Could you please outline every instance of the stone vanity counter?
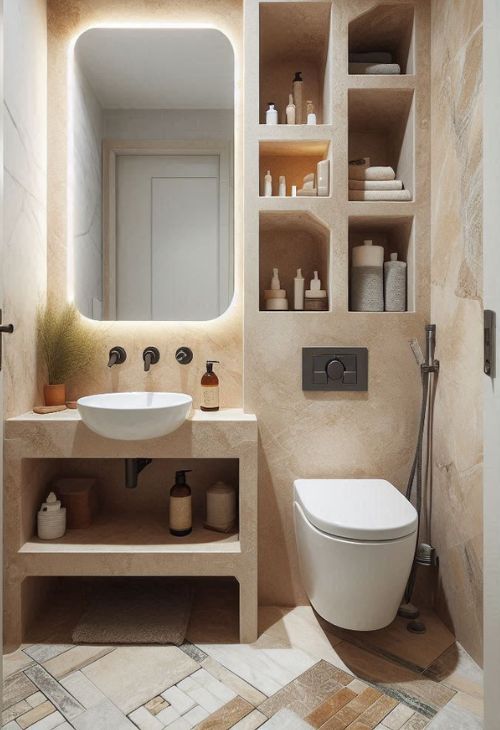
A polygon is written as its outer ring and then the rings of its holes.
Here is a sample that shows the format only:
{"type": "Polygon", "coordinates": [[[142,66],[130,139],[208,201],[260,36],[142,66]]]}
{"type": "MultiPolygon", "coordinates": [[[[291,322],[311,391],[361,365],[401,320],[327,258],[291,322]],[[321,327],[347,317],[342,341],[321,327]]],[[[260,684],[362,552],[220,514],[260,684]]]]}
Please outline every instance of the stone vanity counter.
{"type": "Polygon", "coordinates": [[[6,447],[13,458],[133,458],[137,457],[154,458],[240,458],[244,453],[252,454],[257,448],[257,418],[253,415],[244,413],[239,409],[226,409],[216,412],[205,412],[194,410],[182,426],[176,431],[164,437],[143,441],[120,441],[105,438],[94,433],[83,423],[77,410],[69,410],[41,416],[30,412],[7,420],[5,428],[6,447]]]}

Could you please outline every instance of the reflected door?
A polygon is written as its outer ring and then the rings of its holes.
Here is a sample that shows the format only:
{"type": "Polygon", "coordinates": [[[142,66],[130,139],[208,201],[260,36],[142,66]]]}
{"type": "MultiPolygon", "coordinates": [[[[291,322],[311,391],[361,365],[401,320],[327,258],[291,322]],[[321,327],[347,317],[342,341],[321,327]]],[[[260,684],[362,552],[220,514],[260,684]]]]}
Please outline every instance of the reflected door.
{"type": "Polygon", "coordinates": [[[119,155],[117,159],[116,182],[116,319],[123,320],[203,320],[217,317],[228,306],[229,250],[227,228],[221,224],[221,190],[220,159],[218,155],[119,155]]]}

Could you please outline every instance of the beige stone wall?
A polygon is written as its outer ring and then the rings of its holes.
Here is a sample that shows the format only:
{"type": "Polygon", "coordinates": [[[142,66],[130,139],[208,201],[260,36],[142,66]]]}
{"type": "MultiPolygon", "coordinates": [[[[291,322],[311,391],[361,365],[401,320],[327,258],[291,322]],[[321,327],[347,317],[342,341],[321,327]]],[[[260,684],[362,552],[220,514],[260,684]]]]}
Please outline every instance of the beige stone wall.
{"type": "MultiPolygon", "coordinates": [[[[75,384],[74,395],[113,390],[183,390],[193,395],[195,407],[199,401],[199,385],[206,359],[220,360],[221,402],[224,407],[242,406],[242,219],[238,213],[235,217],[235,295],[232,305],[222,317],[214,321],[198,323],[89,323],[103,338],[101,361],[91,376],[84,377],[75,384]],[[117,344],[124,346],[128,354],[127,363],[110,371],[106,366],[108,349],[117,344]],[[161,360],[148,375],[143,372],[142,351],[149,344],[160,348],[161,360]],[[174,357],[176,349],[183,345],[191,347],[195,356],[192,365],[179,366],[174,357]]],[[[182,23],[203,24],[219,29],[229,37],[235,51],[235,77],[238,86],[242,76],[242,9],[240,0],[212,0],[207,4],[196,0],[122,0],[48,0],[48,90],[49,94],[48,135],[49,152],[48,195],[49,294],[65,300],[67,291],[67,221],[66,190],[67,186],[68,56],[73,41],[84,31],[97,25],[142,24],[149,23],[178,24],[182,23]]],[[[241,170],[242,146],[242,117],[241,94],[237,88],[236,99],[235,158],[236,170],[241,170]]],[[[241,175],[235,179],[235,211],[241,211],[242,184],[241,175]]]]}
{"type": "Polygon", "coordinates": [[[437,599],[438,611],[449,621],[458,639],[478,662],[482,656],[482,388],[482,124],[482,4],[480,0],[440,0],[432,5],[431,99],[432,133],[431,319],[437,324],[437,355],[441,363],[436,399],[435,416],[433,539],[440,558],[440,581],[437,599]]]}

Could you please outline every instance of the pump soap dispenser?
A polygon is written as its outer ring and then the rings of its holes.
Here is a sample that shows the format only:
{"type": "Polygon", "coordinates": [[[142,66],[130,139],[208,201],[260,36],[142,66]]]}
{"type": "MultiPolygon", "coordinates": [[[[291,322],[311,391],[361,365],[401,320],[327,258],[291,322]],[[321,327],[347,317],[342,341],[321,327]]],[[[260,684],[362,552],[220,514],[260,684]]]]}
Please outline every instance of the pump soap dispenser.
{"type": "Polygon", "coordinates": [[[192,470],[180,470],[175,472],[175,483],[170,490],[169,511],[169,528],[172,535],[180,537],[190,534],[192,530],[192,505],[191,488],[186,482],[186,474],[192,470]]]}
{"type": "Polygon", "coordinates": [[[213,371],[213,365],[220,362],[208,360],[206,363],[206,371],[201,380],[201,403],[200,407],[202,411],[219,411],[219,380],[217,376],[213,371]]]}

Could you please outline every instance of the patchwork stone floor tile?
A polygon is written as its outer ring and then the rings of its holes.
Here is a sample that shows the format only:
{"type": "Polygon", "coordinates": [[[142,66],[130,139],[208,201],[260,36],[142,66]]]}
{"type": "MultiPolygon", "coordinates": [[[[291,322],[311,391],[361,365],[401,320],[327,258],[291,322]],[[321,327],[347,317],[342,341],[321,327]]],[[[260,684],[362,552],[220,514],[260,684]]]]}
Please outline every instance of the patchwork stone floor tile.
{"type": "Polygon", "coordinates": [[[45,669],[56,678],[60,678],[70,673],[83,667],[101,657],[113,651],[113,647],[96,646],[86,645],[76,645],[71,649],[43,663],[45,669]]]}
{"type": "Polygon", "coordinates": [[[196,706],[180,718],[189,724],[187,725],[191,728],[194,727],[200,723],[207,718],[209,714],[206,710],[199,706],[196,706]]]}
{"type": "Polygon", "coordinates": [[[37,644],[28,646],[23,649],[24,653],[28,655],[32,659],[39,663],[42,663],[73,648],[73,645],[63,644],[37,644]]]}
{"type": "Polygon", "coordinates": [[[76,730],[112,730],[137,730],[137,728],[108,698],[72,720],[71,723],[76,730]]]}
{"type": "Polygon", "coordinates": [[[178,647],[187,654],[193,659],[199,663],[201,663],[208,655],[197,646],[188,641],[184,643],[178,647]]]}
{"type": "Polygon", "coordinates": [[[60,680],[61,685],[86,709],[90,709],[106,699],[105,695],[91,682],[87,678],[81,671],[76,671],[60,680]]]}
{"type": "Polygon", "coordinates": [[[199,665],[178,648],[171,646],[130,646],[119,648],[88,665],[82,671],[93,684],[123,712],[127,714],[198,669],[199,665]]]}
{"type": "Polygon", "coordinates": [[[457,694],[452,698],[451,703],[460,707],[482,719],[484,713],[483,700],[476,697],[468,695],[462,692],[457,692],[457,694]]]}
{"type": "Polygon", "coordinates": [[[6,678],[3,684],[3,694],[2,698],[3,702],[3,708],[6,709],[36,692],[38,688],[36,686],[23,672],[19,672],[6,678]]]}
{"type": "Polygon", "coordinates": [[[42,692],[39,691],[26,698],[26,700],[31,707],[35,707],[45,701],[46,701],[46,697],[44,696],[42,692]]]}
{"type": "Polygon", "coordinates": [[[31,709],[31,705],[25,700],[21,700],[20,702],[16,703],[8,708],[2,712],[2,728],[13,720],[31,709]]]}
{"type": "Polygon", "coordinates": [[[429,719],[419,713],[415,713],[403,726],[402,730],[422,730],[428,727],[429,723],[429,719]]]}
{"type": "Polygon", "coordinates": [[[259,706],[259,710],[269,717],[275,714],[280,709],[285,707],[290,709],[300,717],[304,717],[310,713],[330,695],[352,681],[353,677],[323,660],[321,660],[283,688],[266,700],[259,706]]]}
{"type": "Polygon", "coordinates": [[[266,695],[258,690],[254,687],[222,665],[211,657],[207,657],[203,662],[201,666],[213,676],[235,692],[235,693],[255,706],[256,706],[266,699],[266,695]]]}
{"type": "Polygon", "coordinates": [[[55,706],[62,714],[66,720],[71,721],[83,712],[85,708],[56,680],[40,665],[35,665],[26,670],[26,674],[39,689],[55,706]]]}
{"type": "Polygon", "coordinates": [[[30,730],[52,730],[55,728],[59,728],[65,721],[64,717],[57,711],[38,721],[34,724],[30,726],[30,730]]]}
{"type": "Polygon", "coordinates": [[[252,712],[253,706],[245,700],[239,697],[235,697],[210,716],[199,725],[199,730],[229,730],[241,719],[252,712]]]}
{"type": "Polygon", "coordinates": [[[33,660],[23,652],[20,648],[19,650],[3,656],[3,676],[4,680],[8,677],[24,669],[33,664],[33,660]]]}
{"type": "Polygon", "coordinates": [[[384,695],[365,710],[359,718],[358,722],[366,724],[371,729],[381,722],[398,704],[395,700],[385,695],[384,695]]]}
{"type": "Polygon", "coordinates": [[[129,719],[141,730],[161,730],[165,727],[164,723],[157,719],[157,717],[152,714],[143,706],[129,714],[129,719]]]}
{"type": "Polygon", "coordinates": [[[154,715],[158,714],[161,710],[165,709],[169,704],[169,702],[161,696],[155,697],[144,705],[145,709],[149,711],[150,713],[154,715]]]}
{"type": "Polygon", "coordinates": [[[332,694],[309,714],[305,719],[313,728],[319,728],[328,720],[333,716],[345,705],[353,699],[356,695],[353,691],[345,687],[332,694]]]}
{"type": "Polygon", "coordinates": [[[48,700],[31,709],[17,718],[16,721],[20,727],[24,730],[35,724],[38,721],[55,712],[55,706],[48,700]]]}
{"type": "Polygon", "coordinates": [[[195,701],[191,697],[176,686],[173,686],[161,694],[162,698],[174,708],[180,715],[184,714],[196,705],[195,701]]]}
{"type": "Polygon", "coordinates": [[[266,730],[308,730],[312,727],[307,722],[290,710],[286,708],[280,710],[261,727],[266,730]]]}
{"type": "Polygon", "coordinates": [[[454,689],[479,698],[483,699],[483,673],[481,669],[463,648],[458,643],[454,643],[428,667],[426,674],[437,681],[441,682],[454,689]]]}
{"type": "Polygon", "coordinates": [[[323,730],[343,730],[349,726],[354,722],[372,705],[382,696],[380,692],[372,688],[367,688],[345,705],[332,717],[321,726],[323,730]]]}
{"type": "Polygon", "coordinates": [[[254,710],[249,714],[242,719],[234,725],[232,730],[255,730],[260,727],[266,722],[268,718],[262,713],[258,710],[254,710]]]}
{"type": "Polygon", "coordinates": [[[267,695],[272,695],[309,668],[315,664],[314,659],[301,650],[276,648],[268,649],[259,649],[249,645],[219,645],[202,645],[203,650],[221,664],[267,695]]]}
{"type": "Polygon", "coordinates": [[[382,725],[390,730],[400,730],[403,726],[414,714],[413,710],[405,705],[399,704],[396,708],[389,713],[382,721],[382,725]]]}

